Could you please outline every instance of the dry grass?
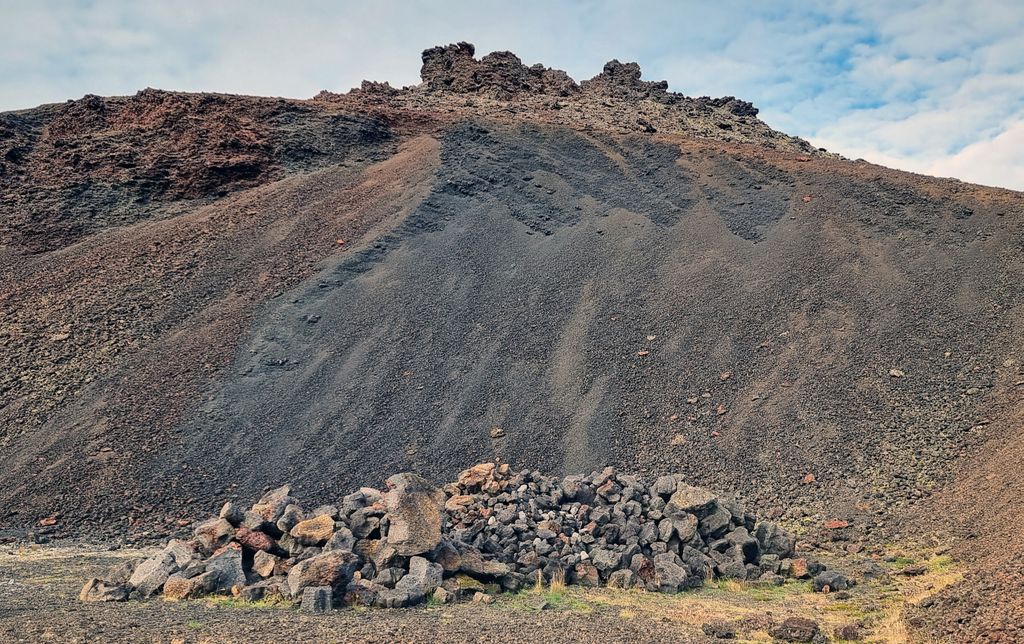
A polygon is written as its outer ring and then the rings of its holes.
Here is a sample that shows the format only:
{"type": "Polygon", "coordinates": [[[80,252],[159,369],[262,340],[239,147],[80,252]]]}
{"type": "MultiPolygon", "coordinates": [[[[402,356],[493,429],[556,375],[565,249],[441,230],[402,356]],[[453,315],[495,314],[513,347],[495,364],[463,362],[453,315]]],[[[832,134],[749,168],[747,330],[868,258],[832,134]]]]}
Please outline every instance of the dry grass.
{"type": "Polygon", "coordinates": [[[549,587],[552,592],[563,592],[566,588],[566,584],[565,573],[563,569],[558,569],[552,574],[552,578],[549,587]]]}
{"type": "Polygon", "coordinates": [[[902,605],[896,605],[887,610],[876,629],[874,630],[872,639],[879,642],[883,642],[887,644],[905,644],[910,641],[903,613],[904,609],[902,605]]]}

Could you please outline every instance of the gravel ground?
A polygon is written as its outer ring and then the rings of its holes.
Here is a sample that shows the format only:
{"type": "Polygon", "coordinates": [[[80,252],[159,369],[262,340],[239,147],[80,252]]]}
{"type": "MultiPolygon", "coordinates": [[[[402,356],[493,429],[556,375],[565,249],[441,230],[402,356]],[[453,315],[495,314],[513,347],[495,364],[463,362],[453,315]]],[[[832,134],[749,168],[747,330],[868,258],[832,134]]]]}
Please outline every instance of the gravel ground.
{"type": "Polygon", "coordinates": [[[584,614],[571,611],[547,610],[542,613],[513,608],[506,601],[490,606],[463,604],[446,607],[387,610],[337,610],[325,615],[306,615],[290,608],[258,608],[196,601],[177,603],[156,600],[110,604],[82,604],[76,598],[84,579],[139,551],[103,553],[75,548],[58,548],[39,551],[30,556],[0,555],[0,642],[60,641],[65,642],[401,642],[592,642],[625,641],[701,643],[708,640],[695,625],[650,619],[622,619],[616,607],[597,608],[584,614]]]}

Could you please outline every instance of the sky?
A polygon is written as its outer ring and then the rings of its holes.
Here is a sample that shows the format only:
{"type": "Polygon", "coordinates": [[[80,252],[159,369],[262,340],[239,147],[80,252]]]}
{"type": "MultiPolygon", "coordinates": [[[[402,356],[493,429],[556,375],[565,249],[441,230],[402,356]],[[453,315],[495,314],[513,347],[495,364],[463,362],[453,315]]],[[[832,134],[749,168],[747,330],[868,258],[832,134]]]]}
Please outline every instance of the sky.
{"type": "Polygon", "coordinates": [[[692,96],[734,95],[754,103],[770,126],[841,154],[907,170],[1024,191],[1024,0],[779,0],[762,2],[743,0],[632,2],[628,0],[531,1],[453,0],[414,1],[238,0],[0,0],[0,110],[12,110],[94,94],[127,95],[145,87],[309,98],[322,89],[345,92],[365,78],[398,86],[417,84],[422,49],[463,40],[476,44],[478,56],[493,50],[512,50],[528,64],[539,62],[565,70],[579,81],[593,76],[612,58],[640,63],[645,79],[669,81],[670,89],[692,96]]]}

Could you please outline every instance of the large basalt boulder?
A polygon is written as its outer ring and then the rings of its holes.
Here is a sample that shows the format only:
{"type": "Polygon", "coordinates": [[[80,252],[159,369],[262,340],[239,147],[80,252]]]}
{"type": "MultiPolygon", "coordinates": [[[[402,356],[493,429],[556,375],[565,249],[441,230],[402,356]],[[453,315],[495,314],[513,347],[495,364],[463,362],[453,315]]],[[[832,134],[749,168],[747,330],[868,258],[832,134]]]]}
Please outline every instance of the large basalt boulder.
{"type": "Polygon", "coordinates": [[[208,554],[228,543],[234,536],[236,531],[233,525],[228,521],[224,519],[215,519],[206,522],[198,526],[194,532],[195,537],[193,541],[198,550],[208,554]]]}
{"type": "Polygon", "coordinates": [[[230,591],[237,586],[244,586],[246,582],[246,576],[243,564],[243,556],[242,549],[237,543],[232,543],[216,553],[206,561],[206,574],[213,574],[214,590],[223,592],[230,591]]]}
{"type": "Polygon", "coordinates": [[[415,556],[410,559],[409,570],[395,585],[396,590],[407,592],[414,603],[417,603],[433,592],[441,584],[443,576],[443,568],[439,564],[431,562],[422,557],[415,556]]]}
{"type": "Polygon", "coordinates": [[[401,556],[419,555],[430,551],[436,547],[441,539],[445,494],[415,473],[404,473],[390,477],[387,481],[388,489],[384,496],[390,525],[387,541],[401,556]]]}
{"type": "Polygon", "coordinates": [[[282,550],[279,544],[272,538],[265,533],[247,528],[243,526],[236,531],[235,540],[244,547],[255,552],[261,551],[271,553],[276,553],[282,550]]]}
{"type": "Polygon", "coordinates": [[[793,556],[795,548],[796,540],[795,536],[783,530],[773,523],[767,522],[762,522],[758,524],[754,535],[758,542],[762,553],[775,555],[783,559],[788,558],[793,556]]]}
{"type": "Polygon", "coordinates": [[[273,489],[264,494],[258,502],[252,507],[252,511],[261,517],[264,521],[275,524],[283,515],[288,505],[293,504],[294,500],[290,495],[291,488],[288,484],[283,486],[273,489]]]}
{"type": "Polygon", "coordinates": [[[655,572],[654,583],[659,592],[668,593],[674,593],[686,587],[688,574],[687,570],[678,556],[673,553],[665,553],[654,556],[654,568],[655,572]]]}
{"type": "Polygon", "coordinates": [[[119,602],[127,600],[129,595],[128,589],[122,585],[114,584],[97,578],[93,578],[87,581],[80,592],[79,600],[83,602],[119,602]]]}
{"type": "Polygon", "coordinates": [[[666,504],[664,511],[665,516],[672,518],[688,514],[694,515],[699,518],[703,517],[717,506],[718,497],[712,492],[704,488],[696,487],[680,482],[666,504]]]}
{"type": "Polygon", "coordinates": [[[274,575],[277,564],[281,561],[280,557],[262,550],[256,552],[253,559],[252,572],[261,577],[268,578],[274,575]]]}
{"type": "Polygon", "coordinates": [[[206,572],[197,576],[189,578],[180,573],[176,573],[170,576],[164,584],[163,595],[164,599],[173,601],[196,598],[216,590],[217,584],[217,572],[206,572]]]}
{"type": "Polygon", "coordinates": [[[173,555],[166,551],[162,551],[146,560],[137,567],[128,581],[128,585],[145,598],[159,592],[170,575],[178,570],[178,566],[175,562],[173,555]]]}
{"type": "Polygon", "coordinates": [[[354,573],[358,568],[359,560],[357,556],[350,552],[342,551],[331,551],[301,561],[291,568],[288,573],[287,582],[289,592],[291,597],[298,597],[302,590],[308,587],[328,586],[336,590],[341,595],[351,580],[354,573]]]}
{"type": "Polygon", "coordinates": [[[342,525],[335,527],[335,531],[323,547],[324,551],[340,550],[353,551],[356,542],[356,538],[348,528],[342,525]]]}

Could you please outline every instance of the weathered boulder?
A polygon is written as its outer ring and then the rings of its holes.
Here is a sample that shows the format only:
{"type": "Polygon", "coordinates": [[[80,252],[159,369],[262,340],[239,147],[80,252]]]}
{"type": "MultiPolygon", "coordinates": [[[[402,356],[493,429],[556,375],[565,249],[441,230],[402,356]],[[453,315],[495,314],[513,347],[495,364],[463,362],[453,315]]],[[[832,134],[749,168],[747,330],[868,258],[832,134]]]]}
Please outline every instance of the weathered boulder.
{"type": "Polygon", "coordinates": [[[313,518],[301,521],[294,525],[291,529],[289,534],[298,541],[301,545],[319,545],[327,542],[333,535],[335,523],[334,519],[328,514],[322,514],[313,518]]]}
{"type": "Polygon", "coordinates": [[[649,491],[652,496],[660,496],[667,499],[676,491],[677,483],[677,477],[670,475],[662,475],[657,478],[654,483],[650,486],[649,491]]]}
{"type": "Polygon", "coordinates": [[[172,557],[175,563],[178,568],[183,568],[187,566],[197,554],[195,548],[188,542],[177,539],[173,539],[164,547],[164,552],[172,557]]]}
{"type": "Polygon", "coordinates": [[[845,576],[838,572],[834,571],[824,571],[814,577],[812,583],[815,592],[833,592],[847,590],[850,586],[849,580],[845,576]]]}
{"type": "Polygon", "coordinates": [[[415,473],[404,473],[387,478],[388,491],[384,495],[390,527],[388,534],[388,544],[394,548],[400,556],[408,556],[417,555],[428,552],[437,546],[441,539],[442,519],[445,497],[443,492],[415,473]]]}
{"type": "Polygon", "coordinates": [[[742,552],[744,563],[754,563],[759,561],[760,551],[759,542],[751,536],[745,527],[738,527],[725,535],[724,539],[742,552]]]}
{"type": "Polygon", "coordinates": [[[80,592],[79,600],[83,602],[119,602],[127,600],[129,595],[128,590],[125,586],[111,583],[95,578],[92,578],[87,581],[80,592]]]}
{"type": "Polygon", "coordinates": [[[128,585],[145,598],[158,592],[171,574],[177,571],[178,567],[172,554],[165,551],[151,557],[143,562],[137,567],[128,581],[128,585]]]}
{"type": "Polygon", "coordinates": [[[277,528],[283,533],[289,533],[292,528],[306,518],[305,514],[299,506],[293,503],[289,503],[284,510],[276,523],[277,528]]]}
{"type": "Polygon", "coordinates": [[[783,559],[788,558],[793,556],[796,543],[795,536],[783,530],[773,523],[767,522],[761,522],[756,529],[754,535],[758,542],[762,553],[775,555],[783,559]]]}
{"type": "Polygon", "coordinates": [[[352,532],[348,528],[343,525],[337,525],[333,534],[323,547],[324,551],[340,550],[353,551],[355,546],[356,540],[352,532]]]}
{"type": "Polygon", "coordinates": [[[422,557],[415,556],[410,559],[409,570],[395,585],[396,590],[405,591],[409,594],[412,601],[417,603],[430,594],[441,584],[443,576],[443,569],[439,564],[431,562],[422,557]]]}
{"type": "Polygon", "coordinates": [[[245,517],[245,513],[244,509],[239,507],[229,500],[223,505],[218,517],[227,521],[233,526],[237,528],[241,525],[245,517]]]}
{"type": "Polygon", "coordinates": [[[384,608],[402,608],[412,606],[422,601],[422,597],[418,597],[404,589],[389,589],[385,588],[377,593],[375,601],[376,606],[384,608]]]}
{"type": "Polygon", "coordinates": [[[197,576],[189,578],[180,573],[176,573],[170,576],[164,584],[163,595],[164,599],[174,601],[194,598],[202,596],[215,590],[217,583],[217,575],[213,572],[206,572],[197,576]]]}
{"type": "Polygon", "coordinates": [[[613,572],[608,576],[607,586],[611,588],[630,589],[638,585],[640,581],[636,574],[631,569],[621,569],[613,572]]]}
{"type": "Polygon", "coordinates": [[[212,574],[214,582],[214,591],[230,591],[237,586],[244,586],[246,582],[246,577],[243,566],[243,555],[241,547],[237,544],[232,543],[216,553],[206,561],[206,574],[212,574]]]}
{"type": "Polygon", "coordinates": [[[252,572],[261,577],[268,578],[275,574],[275,569],[281,558],[277,556],[261,550],[256,552],[253,559],[252,572]]]}
{"type": "Polygon", "coordinates": [[[293,502],[290,492],[290,486],[285,485],[271,490],[264,494],[258,502],[252,506],[252,511],[258,515],[265,521],[274,524],[280,519],[284,512],[286,507],[293,502]]]}
{"type": "Polygon", "coordinates": [[[582,562],[575,565],[573,579],[576,584],[587,587],[598,587],[600,583],[599,571],[594,565],[588,562],[582,562]]]}
{"type": "Polygon", "coordinates": [[[485,560],[478,550],[472,549],[462,553],[460,560],[458,570],[467,574],[483,578],[494,578],[504,576],[510,572],[510,567],[506,564],[499,561],[489,560],[485,560]]]}
{"type": "Polygon", "coordinates": [[[654,582],[659,592],[673,593],[685,588],[688,574],[680,559],[673,553],[665,553],[654,556],[654,567],[655,573],[654,582]]]}
{"type": "Polygon", "coordinates": [[[374,581],[366,579],[354,579],[346,588],[343,598],[344,604],[348,606],[373,606],[378,605],[378,600],[380,593],[388,589],[388,588],[374,581]]]}
{"type": "Polygon", "coordinates": [[[338,590],[339,594],[344,592],[345,588],[358,568],[359,560],[354,553],[343,551],[332,551],[306,559],[294,565],[288,573],[287,580],[290,597],[298,597],[300,592],[307,587],[328,586],[338,590]]]}
{"type": "Polygon", "coordinates": [[[595,567],[606,577],[612,572],[621,568],[623,555],[619,552],[608,549],[598,548],[590,552],[592,562],[595,567]]]}
{"type": "Polygon", "coordinates": [[[685,513],[702,517],[717,504],[717,496],[708,489],[691,486],[680,481],[664,508],[664,514],[671,518],[682,517],[685,513]]]}
{"type": "Polygon", "coordinates": [[[198,549],[208,554],[228,543],[232,539],[235,534],[235,528],[226,519],[215,519],[204,523],[197,527],[194,532],[195,537],[194,541],[198,549]]]}
{"type": "Polygon", "coordinates": [[[130,559],[117,564],[108,569],[100,579],[112,585],[126,585],[137,566],[141,563],[142,559],[130,559]]]}
{"type": "Polygon", "coordinates": [[[280,546],[274,539],[262,532],[250,529],[243,526],[238,529],[234,538],[238,543],[252,551],[260,551],[272,553],[281,551],[280,546]]]}

